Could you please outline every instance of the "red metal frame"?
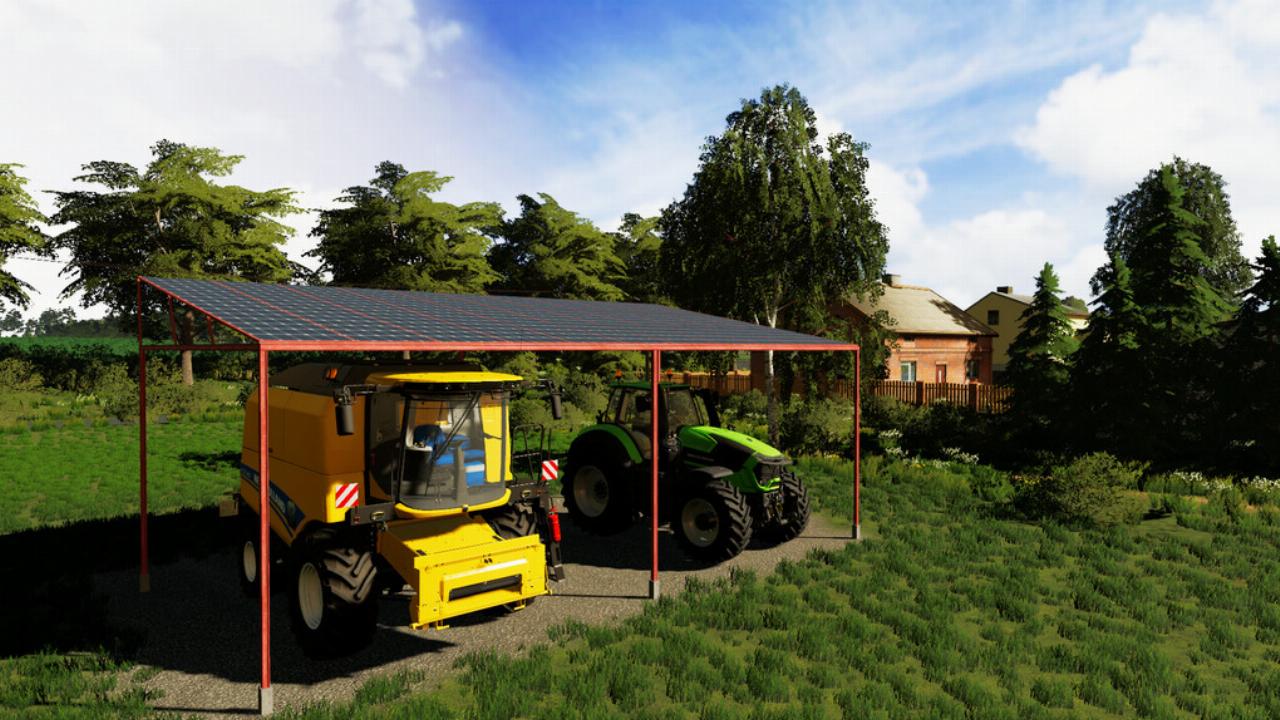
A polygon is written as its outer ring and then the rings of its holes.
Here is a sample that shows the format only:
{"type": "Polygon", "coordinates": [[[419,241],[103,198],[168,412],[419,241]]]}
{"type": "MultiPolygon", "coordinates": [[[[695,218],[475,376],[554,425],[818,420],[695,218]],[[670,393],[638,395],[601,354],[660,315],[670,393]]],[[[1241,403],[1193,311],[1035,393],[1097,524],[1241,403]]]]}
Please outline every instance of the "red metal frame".
{"type": "Polygon", "coordinates": [[[650,599],[658,600],[660,593],[658,537],[659,519],[659,470],[660,460],[659,421],[661,365],[661,351],[654,348],[652,352],[651,369],[651,394],[650,398],[651,420],[651,477],[652,489],[651,522],[652,565],[650,581],[650,599]]]}
{"type": "Polygon", "coordinates": [[[261,642],[261,680],[259,688],[259,714],[270,715],[273,710],[270,670],[270,512],[269,495],[270,473],[269,388],[268,351],[260,350],[258,354],[258,369],[259,385],[258,389],[259,509],[259,571],[261,642]]]}
{"type": "MultiPolygon", "coordinates": [[[[140,513],[140,591],[150,591],[147,479],[148,475],[147,454],[146,369],[147,353],[158,351],[252,351],[258,354],[259,480],[259,555],[261,679],[259,689],[259,711],[266,716],[273,711],[270,658],[270,582],[269,353],[275,351],[547,351],[592,351],[648,349],[652,354],[651,391],[654,405],[651,433],[651,499],[652,503],[650,595],[654,600],[660,596],[658,529],[660,444],[657,405],[661,376],[661,354],[665,351],[742,351],[765,350],[790,351],[847,351],[855,353],[854,462],[854,490],[853,538],[861,539],[860,520],[860,433],[861,411],[859,345],[851,343],[815,345],[810,344],[658,343],[644,349],[627,342],[482,341],[460,342],[434,341],[285,341],[260,339],[204,308],[143,278],[137,277],[137,332],[139,347],[139,491],[140,513]],[[164,295],[175,341],[172,345],[144,343],[143,331],[143,285],[147,285],[164,295]],[[173,304],[175,300],[204,315],[210,343],[181,343],[177,335],[173,304]],[[214,332],[216,323],[244,337],[248,342],[218,343],[214,332]]],[[[336,331],[279,307],[275,309],[339,335],[336,331]]]]}

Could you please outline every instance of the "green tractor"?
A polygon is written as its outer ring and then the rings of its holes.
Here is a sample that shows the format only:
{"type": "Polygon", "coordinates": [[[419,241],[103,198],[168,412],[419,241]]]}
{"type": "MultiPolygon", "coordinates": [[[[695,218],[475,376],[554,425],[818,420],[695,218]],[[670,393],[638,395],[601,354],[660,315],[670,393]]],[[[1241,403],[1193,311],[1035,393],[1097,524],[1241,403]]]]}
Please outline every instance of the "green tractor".
{"type": "MultiPolygon", "coordinates": [[[[660,519],[669,520],[676,540],[686,554],[698,562],[715,563],[738,555],[755,536],[773,542],[784,542],[801,534],[810,516],[808,494],[801,480],[788,468],[791,462],[782,452],[753,437],[719,427],[712,394],[683,384],[661,383],[658,409],[659,427],[660,519]]],[[[573,522],[584,530],[597,535],[617,534],[649,514],[651,505],[651,386],[643,382],[615,382],[607,407],[596,423],[580,432],[572,442],[564,467],[564,503],[573,522]]]]}

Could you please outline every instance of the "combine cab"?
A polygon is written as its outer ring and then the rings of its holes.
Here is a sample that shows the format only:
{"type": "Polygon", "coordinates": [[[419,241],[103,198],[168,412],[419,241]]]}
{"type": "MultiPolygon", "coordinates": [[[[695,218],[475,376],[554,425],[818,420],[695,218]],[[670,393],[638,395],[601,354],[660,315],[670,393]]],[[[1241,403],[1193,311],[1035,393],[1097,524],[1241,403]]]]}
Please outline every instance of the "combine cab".
{"type": "MultiPolygon", "coordinates": [[[[519,609],[548,591],[548,579],[559,579],[558,530],[544,482],[514,482],[507,401],[522,378],[465,367],[336,367],[307,363],[270,378],[271,528],[290,598],[293,631],[306,652],[320,656],[346,653],[367,643],[374,632],[379,596],[391,592],[408,593],[410,626],[442,628],[450,618],[496,607],[519,609]]],[[[258,409],[255,392],[246,404],[240,492],[243,541],[239,550],[240,580],[246,592],[256,596],[258,557],[258,409]]]]}

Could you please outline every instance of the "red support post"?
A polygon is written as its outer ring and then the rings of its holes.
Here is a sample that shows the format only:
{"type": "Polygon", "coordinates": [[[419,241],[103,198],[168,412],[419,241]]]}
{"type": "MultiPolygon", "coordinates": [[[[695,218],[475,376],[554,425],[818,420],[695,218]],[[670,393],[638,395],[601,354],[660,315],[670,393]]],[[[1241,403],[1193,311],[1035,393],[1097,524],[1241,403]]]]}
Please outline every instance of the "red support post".
{"type": "Polygon", "coordinates": [[[258,355],[259,391],[258,395],[259,469],[259,577],[261,624],[261,681],[259,689],[259,712],[263,716],[273,714],[273,698],[270,680],[270,519],[269,487],[270,483],[269,466],[270,445],[269,422],[269,386],[268,351],[260,349],[258,355]]]}
{"type": "Polygon", "coordinates": [[[147,354],[145,350],[139,349],[139,356],[139,488],[140,516],[140,564],[139,591],[145,593],[150,591],[149,559],[147,437],[147,416],[146,381],[147,375],[146,362],[147,354]]]}
{"type": "Polygon", "coordinates": [[[861,444],[860,440],[861,432],[861,377],[860,348],[854,351],[855,357],[854,420],[854,504],[852,537],[856,540],[861,540],[860,517],[860,491],[861,477],[860,470],[861,444]]]}
{"type": "Polygon", "coordinates": [[[651,384],[651,471],[652,493],[651,518],[652,538],[652,566],[650,582],[650,599],[657,600],[660,596],[658,535],[659,511],[659,472],[660,450],[659,425],[661,361],[661,351],[654,349],[652,353],[651,384]]]}
{"type": "Polygon", "coordinates": [[[140,513],[140,564],[139,587],[140,593],[150,592],[147,484],[148,479],[147,466],[146,363],[146,351],[143,346],[143,307],[142,284],[138,281],[136,290],[137,308],[136,326],[139,349],[139,489],[140,513]]]}

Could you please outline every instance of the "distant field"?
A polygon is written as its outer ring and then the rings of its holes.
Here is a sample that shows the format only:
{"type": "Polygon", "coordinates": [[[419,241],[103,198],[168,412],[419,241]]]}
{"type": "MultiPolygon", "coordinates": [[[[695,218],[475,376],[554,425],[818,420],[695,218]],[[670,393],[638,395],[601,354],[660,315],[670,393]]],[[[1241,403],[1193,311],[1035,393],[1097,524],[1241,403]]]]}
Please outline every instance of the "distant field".
{"type": "MultiPolygon", "coordinates": [[[[138,512],[138,429],[132,425],[102,425],[87,427],[77,421],[58,429],[0,433],[0,474],[6,491],[0,494],[0,535],[36,527],[92,519],[104,519],[138,512]]],[[[161,513],[206,506],[236,487],[242,424],[238,421],[180,422],[149,425],[149,499],[151,512],[161,513]]]]}

